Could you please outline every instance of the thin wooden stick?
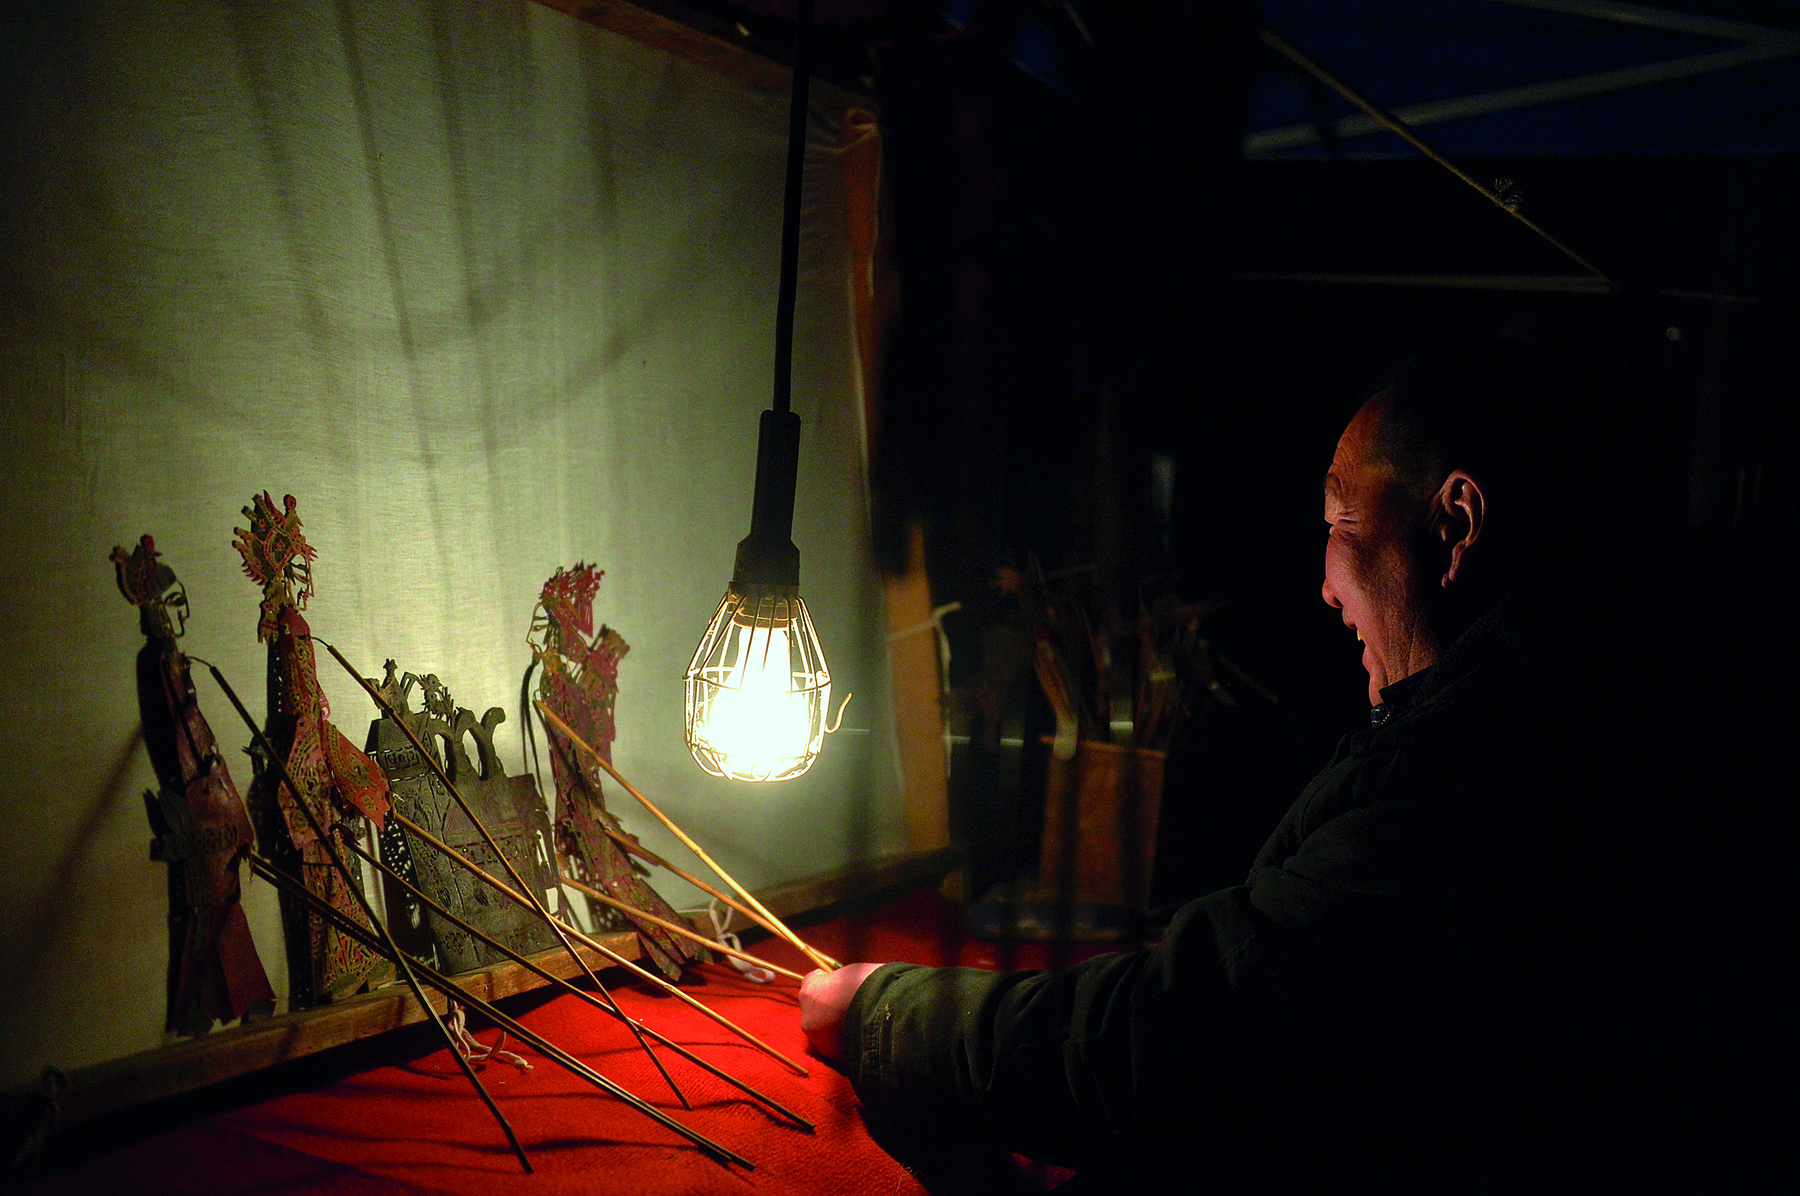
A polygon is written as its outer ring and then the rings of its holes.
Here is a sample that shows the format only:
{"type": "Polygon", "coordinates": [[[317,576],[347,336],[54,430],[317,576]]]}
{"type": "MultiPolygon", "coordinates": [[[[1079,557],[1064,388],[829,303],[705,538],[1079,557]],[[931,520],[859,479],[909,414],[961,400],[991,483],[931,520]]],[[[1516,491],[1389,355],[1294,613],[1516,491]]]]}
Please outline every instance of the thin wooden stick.
{"type": "MultiPolygon", "coordinates": [[[[402,732],[445,788],[499,860],[523,896],[521,902],[537,914],[558,938],[569,955],[582,969],[607,1003],[614,1004],[611,995],[573,946],[482,821],[451,780],[433,750],[429,749],[383,695],[331,644],[315,636],[309,638],[322,646],[358,683],[382,711],[402,732]]],[[[649,1058],[684,1108],[691,1111],[692,1106],[642,1035],[621,1010],[620,1015],[630,1029],[636,1042],[649,1058]]]]}
{"type": "Polygon", "coordinates": [[[768,925],[822,969],[833,970],[824,957],[801,940],[717,863],[694,841],[618,772],[612,765],[541,701],[534,700],[534,705],[545,719],[551,722],[577,745],[586,751],[610,776],[633,796],[672,833],[694,852],[701,860],[767,920],[768,925]]]}
{"type": "MultiPolygon", "coordinates": [[[[620,1013],[594,996],[548,970],[457,916],[409,881],[398,871],[374,854],[353,843],[351,849],[446,920],[546,981],[556,985],[612,1017],[619,1017],[620,1013]]],[[[636,1021],[640,1029],[687,1060],[765,1104],[811,1133],[814,1124],[644,1023],[636,1021]]]]}
{"type": "MultiPolygon", "coordinates": [[[[393,963],[442,1036],[464,1073],[501,1127],[526,1173],[533,1173],[533,1168],[514,1130],[478,1077],[448,1028],[426,998],[418,979],[385,924],[376,915],[372,905],[344,863],[333,842],[292,777],[281,754],[277,752],[216,666],[190,654],[189,659],[204,664],[251,731],[255,743],[278,771],[313,834],[354,895],[364,915],[379,932],[378,942],[364,944],[393,963]]],[[[298,889],[305,897],[324,909],[332,909],[300,884],[298,889]]]]}
{"type": "MultiPolygon", "coordinates": [[[[643,1100],[476,996],[416,957],[405,957],[445,997],[463,1002],[558,1063],[684,1137],[721,1161],[732,1161],[754,1170],[749,1160],[643,1100]]],[[[335,909],[305,889],[304,885],[253,851],[247,855],[258,875],[302,898],[341,929],[366,945],[374,945],[374,938],[335,909]]],[[[422,994],[415,994],[427,1011],[436,1014],[434,1009],[422,994]]]]}
{"type": "MultiPolygon", "coordinates": [[[[557,924],[577,940],[644,979],[660,987],[802,1076],[810,1074],[807,1069],[658,975],[648,971],[572,926],[558,920],[557,924]]],[[[390,811],[389,816],[499,891],[517,900],[510,887],[416,823],[395,811],[390,811]]]]}
{"type": "Polygon", "coordinates": [[[720,953],[740,959],[756,966],[798,981],[804,979],[801,975],[745,952],[708,938],[694,931],[636,908],[578,880],[565,876],[559,876],[560,881],[594,899],[637,918],[642,918],[660,927],[690,939],[720,953]]]}
{"type": "MultiPolygon", "coordinates": [[[[652,865],[662,868],[713,897],[751,922],[780,937],[779,933],[756,913],[714,886],[661,857],[625,833],[605,827],[607,834],[624,850],[638,856],[652,865]]],[[[817,952],[833,969],[842,966],[839,962],[822,952],[817,952]]]]}

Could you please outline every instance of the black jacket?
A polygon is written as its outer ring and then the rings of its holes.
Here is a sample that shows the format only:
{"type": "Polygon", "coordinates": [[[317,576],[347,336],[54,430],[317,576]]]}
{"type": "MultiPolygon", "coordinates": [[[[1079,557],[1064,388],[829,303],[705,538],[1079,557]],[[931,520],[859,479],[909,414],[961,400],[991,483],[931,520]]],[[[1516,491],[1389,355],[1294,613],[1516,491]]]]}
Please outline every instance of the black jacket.
{"type": "Polygon", "coordinates": [[[1764,1086],[1789,1055],[1779,1023],[1793,1008],[1771,976],[1781,934],[1770,909],[1792,868],[1745,878],[1741,836],[1757,832],[1771,778],[1748,764],[1763,733],[1703,687],[1702,668],[1672,671],[1649,623],[1566,578],[1528,586],[1483,615],[1432,670],[1386,692],[1385,721],[1347,737],[1277,826],[1243,883],[1187,904],[1154,949],[1100,957],[1059,974],[887,965],[863,983],[846,1021],[846,1069],[875,1117],[933,1136],[978,1139],[1127,1186],[1177,1177],[1216,1191],[1386,1186],[1391,1190],[1642,1190],[1770,1168],[1769,1148],[1787,1140],[1764,1086]]]}

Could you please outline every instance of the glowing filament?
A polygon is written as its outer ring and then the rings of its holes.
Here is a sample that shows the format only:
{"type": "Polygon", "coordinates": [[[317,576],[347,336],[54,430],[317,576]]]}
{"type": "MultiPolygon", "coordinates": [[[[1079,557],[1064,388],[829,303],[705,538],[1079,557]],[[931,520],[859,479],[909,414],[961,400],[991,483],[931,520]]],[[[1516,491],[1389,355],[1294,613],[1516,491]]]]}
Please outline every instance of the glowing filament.
{"type": "Polygon", "coordinates": [[[800,775],[809,768],[823,744],[825,709],[829,699],[830,677],[804,602],[792,591],[743,595],[728,591],[696,652],[686,679],[687,740],[695,759],[711,774],[747,781],[783,780],[800,775]]]}

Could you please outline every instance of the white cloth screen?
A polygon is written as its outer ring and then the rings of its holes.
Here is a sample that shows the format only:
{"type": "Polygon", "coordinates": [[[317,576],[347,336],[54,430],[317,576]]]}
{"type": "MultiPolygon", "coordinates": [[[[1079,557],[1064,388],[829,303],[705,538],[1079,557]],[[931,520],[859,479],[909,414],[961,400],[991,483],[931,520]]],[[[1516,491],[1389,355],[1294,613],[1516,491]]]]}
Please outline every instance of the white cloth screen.
{"type": "MultiPolygon", "coordinates": [[[[521,0],[246,0],[240,3],[93,3],[73,15],[17,21],[7,58],[3,397],[6,436],[0,443],[0,653],[7,679],[0,691],[0,893],[11,920],[0,932],[0,1082],[157,1046],[163,1021],[164,865],[149,862],[141,793],[155,782],[134,734],[137,618],[115,590],[107,553],[150,532],[191,596],[187,650],[218,663],[261,716],[265,651],[254,638],[258,596],[230,544],[253,492],[293,493],[318,557],[309,622],[372,676],[387,658],[442,678],[463,706],[509,710],[498,741],[509,770],[520,768],[519,680],[530,658],[523,639],[539,586],[556,567],[587,559],[606,569],[595,614],[626,636],[615,762],[747,885],[816,875],[905,845],[879,578],[871,556],[839,173],[829,129],[815,127],[807,174],[793,404],[804,420],[796,530],[807,595],[841,694],[856,692],[840,732],[807,777],[777,786],[738,786],[703,775],[683,747],[681,673],[729,577],[735,543],[748,528],[758,412],[769,404],[787,101],[521,0]]],[[[287,991],[275,902],[266,885],[245,881],[252,927],[278,993],[287,991]]],[[[320,656],[335,721],[360,744],[373,711],[353,682],[320,656]]],[[[248,734],[198,669],[202,703],[244,790],[248,734]]],[[[687,858],[622,792],[611,807],[660,854],[687,858]]],[[[691,890],[657,879],[679,906],[691,890]]]]}

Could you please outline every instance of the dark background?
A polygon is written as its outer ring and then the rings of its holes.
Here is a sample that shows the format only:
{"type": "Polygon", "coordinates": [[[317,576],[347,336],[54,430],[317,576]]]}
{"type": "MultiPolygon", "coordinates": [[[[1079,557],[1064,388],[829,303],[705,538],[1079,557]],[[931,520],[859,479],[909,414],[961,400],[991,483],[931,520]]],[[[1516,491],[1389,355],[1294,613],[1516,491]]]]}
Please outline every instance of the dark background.
{"type": "MultiPolygon", "coordinates": [[[[902,561],[907,527],[923,525],[935,601],[963,605],[944,621],[952,645],[953,821],[971,856],[973,893],[1035,865],[1049,711],[1029,669],[1029,643],[1015,604],[992,584],[999,567],[1075,570],[1125,605],[1157,591],[1226,604],[1204,626],[1210,642],[1280,702],[1233,682],[1236,706],[1211,703],[1170,763],[1155,897],[1166,902],[1240,880],[1252,853],[1338,737],[1367,718],[1356,645],[1318,595],[1323,540],[1319,480],[1364,385],[1409,353],[1448,336],[1511,330],[1575,340],[1627,363],[1630,408],[1603,414],[1636,483],[1613,511],[1571,512],[1601,559],[1630,535],[1700,542],[1778,587],[1794,554],[1796,450],[1796,82],[1793,60],[1424,130],[1479,181],[1509,180],[1523,211],[1619,284],[1606,295],[1270,281],[1265,274],[1582,275],[1580,267],[1476,192],[1386,134],[1321,142],[1277,160],[1245,160],[1245,130],[1343,114],[1349,106],[1305,81],[1254,39],[1263,19],[1382,102],[1396,103],[1702,51],[1727,43],[1485,3],[1313,10],[1295,5],[980,3],[912,5],[826,0],[818,13],[821,70],[879,100],[900,304],[887,341],[881,434],[872,451],[877,543],[891,565],[902,561]],[[1174,480],[1158,501],[1152,461],[1174,480]]],[[[778,47],[791,35],[791,1],[712,5],[778,47]]],[[[1794,29],[1795,5],[1760,3],[1686,9],[1794,29]]],[[[1671,632],[1670,698],[1681,702],[1679,628],[1671,632]]]]}

